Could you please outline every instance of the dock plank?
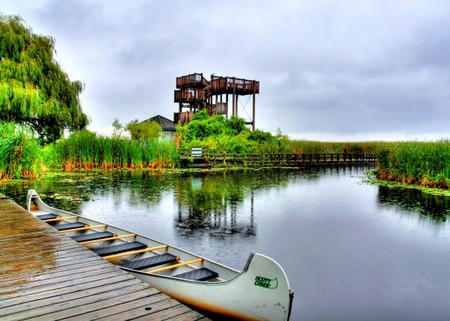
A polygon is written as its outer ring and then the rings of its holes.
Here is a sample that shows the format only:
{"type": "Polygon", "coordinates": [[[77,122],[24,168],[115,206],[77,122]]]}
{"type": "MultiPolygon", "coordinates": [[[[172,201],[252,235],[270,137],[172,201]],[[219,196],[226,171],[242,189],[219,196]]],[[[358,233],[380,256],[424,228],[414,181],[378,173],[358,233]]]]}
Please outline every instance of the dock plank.
{"type": "MultiPolygon", "coordinates": [[[[152,304],[157,300],[156,297],[151,297],[151,302],[149,305],[149,297],[142,297],[144,298],[137,299],[130,302],[119,303],[115,305],[114,309],[102,309],[89,312],[81,315],[82,319],[95,320],[101,320],[105,318],[114,317],[120,319],[124,319],[128,320],[143,316],[148,318],[150,312],[152,308],[150,304],[152,304]]],[[[80,315],[64,319],[67,321],[76,321],[80,320],[80,315]]]]}
{"type": "MultiPolygon", "coordinates": [[[[57,278],[62,276],[66,276],[75,274],[79,277],[79,273],[83,273],[87,271],[105,269],[104,265],[98,265],[98,259],[92,258],[76,257],[78,258],[70,258],[70,260],[64,260],[61,265],[61,269],[54,270],[50,270],[46,272],[40,274],[36,274],[33,278],[33,282],[57,278]],[[78,266],[76,268],[72,268],[75,262],[78,266]]],[[[0,287],[5,286],[8,284],[14,283],[17,281],[17,277],[5,278],[0,279],[0,287]]],[[[0,268],[0,273],[2,273],[1,270],[0,268]]]]}
{"type": "MultiPolygon", "coordinates": [[[[52,307],[53,312],[44,313],[46,317],[51,320],[55,320],[65,318],[69,315],[74,316],[81,316],[87,312],[89,312],[107,308],[112,311],[115,311],[116,305],[122,302],[126,303],[131,302],[137,299],[145,297],[152,298],[148,301],[153,303],[154,299],[154,295],[149,294],[146,288],[140,289],[137,287],[132,287],[129,289],[125,288],[104,293],[100,296],[100,300],[93,301],[89,298],[84,298],[75,300],[69,304],[60,304],[55,307],[52,307]],[[83,310],[79,309],[78,306],[83,306],[83,310]]],[[[26,317],[27,320],[32,320],[32,317],[26,317]]]]}
{"type": "Polygon", "coordinates": [[[184,315],[192,310],[186,306],[181,304],[178,305],[173,307],[173,308],[160,311],[159,311],[153,315],[156,320],[165,320],[169,319],[175,315],[181,316],[184,315]]]}
{"type": "MultiPolygon", "coordinates": [[[[169,299],[166,295],[160,293],[150,297],[146,296],[139,299],[128,302],[117,302],[112,309],[108,310],[93,310],[92,312],[86,313],[81,316],[83,320],[84,319],[95,320],[113,316],[120,319],[124,319],[128,320],[133,319],[137,317],[144,317],[148,320],[150,316],[153,321],[158,319],[153,318],[153,314],[158,310],[158,306],[160,302],[169,299]]],[[[69,320],[77,320],[80,316],[69,318],[69,320]]]]}
{"type": "Polygon", "coordinates": [[[9,302],[4,302],[10,306],[2,306],[2,314],[6,315],[13,314],[21,318],[26,319],[34,315],[38,315],[48,313],[49,305],[53,311],[69,306],[78,306],[78,301],[87,298],[88,296],[91,301],[91,295],[101,293],[102,298],[107,297],[107,295],[117,295],[114,293],[108,293],[112,290],[117,291],[122,290],[127,287],[136,284],[135,280],[122,276],[112,278],[113,284],[106,284],[104,279],[103,280],[81,285],[75,284],[71,287],[57,288],[53,291],[49,291],[44,297],[41,295],[30,295],[26,297],[26,301],[22,301],[21,297],[9,299],[9,302]]]}
{"type": "MultiPolygon", "coordinates": [[[[21,293],[28,296],[28,299],[31,299],[31,295],[45,295],[45,292],[50,292],[47,296],[51,296],[67,292],[66,287],[71,290],[75,290],[80,286],[86,289],[98,282],[105,280],[105,282],[110,282],[114,281],[114,276],[112,279],[111,274],[116,270],[106,267],[99,271],[97,270],[80,275],[76,275],[75,279],[68,279],[67,276],[62,277],[55,280],[46,280],[35,282],[31,282],[21,287],[21,293]]],[[[15,295],[13,290],[16,286],[12,286],[3,288],[1,293],[2,299],[6,299],[15,295]]],[[[2,302],[2,308],[3,306],[3,300],[2,302]]]]}
{"type": "MultiPolygon", "coordinates": [[[[98,265],[98,258],[88,257],[81,256],[77,255],[77,259],[71,258],[70,257],[64,258],[59,261],[60,263],[59,268],[55,270],[51,269],[45,270],[40,273],[36,273],[33,277],[33,279],[37,279],[53,277],[53,273],[63,273],[70,274],[70,270],[66,271],[63,269],[72,269],[74,264],[84,264],[85,266],[98,265]]],[[[11,264],[7,266],[3,265],[0,269],[0,274],[3,276],[0,280],[0,285],[11,280],[16,281],[20,278],[21,274],[19,272],[22,268],[24,271],[24,277],[28,279],[28,269],[35,267],[38,263],[30,264],[25,268],[19,264],[11,264]]]]}
{"type": "Polygon", "coordinates": [[[121,313],[115,314],[115,317],[117,317],[129,320],[131,319],[136,320],[142,319],[143,320],[160,320],[159,313],[165,313],[170,310],[170,318],[178,317],[177,319],[185,313],[180,313],[180,310],[176,309],[176,307],[182,305],[175,301],[164,295],[161,295],[160,300],[151,304],[147,304],[146,308],[144,309],[125,310],[121,313]]]}
{"type": "Polygon", "coordinates": [[[11,200],[0,193],[0,320],[51,320],[55,319],[90,320],[126,320],[134,318],[158,320],[162,318],[170,320],[187,320],[186,316],[193,315],[189,320],[208,320],[203,316],[123,271],[118,267],[102,259],[97,255],[71,239],[67,234],[59,232],[26,211],[11,200]]]}

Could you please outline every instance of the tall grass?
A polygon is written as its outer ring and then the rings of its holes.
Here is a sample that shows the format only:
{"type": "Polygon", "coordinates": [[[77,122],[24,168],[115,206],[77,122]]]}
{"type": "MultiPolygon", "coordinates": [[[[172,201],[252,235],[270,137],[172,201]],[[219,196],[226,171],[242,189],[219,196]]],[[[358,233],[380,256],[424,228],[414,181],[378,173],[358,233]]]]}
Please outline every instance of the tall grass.
{"type": "Polygon", "coordinates": [[[31,131],[24,127],[18,126],[12,123],[0,123],[0,179],[5,178],[33,178],[39,176],[42,171],[41,162],[40,148],[38,140],[33,135],[31,131]]]}
{"type": "Polygon", "coordinates": [[[377,159],[377,178],[402,182],[406,184],[416,184],[429,187],[450,188],[450,139],[443,139],[435,142],[410,142],[396,143],[378,149],[376,153],[377,159]]]}
{"type": "Polygon", "coordinates": [[[162,168],[175,167],[179,165],[179,156],[174,142],[170,141],[161,141],[153,140],[143,141],[112,137],[104,137],[88,131],[84,130],[72,134],[66,139],[58,141],[55,145],[55,153],[59,161],[59,166],[67,170],[78,168],[162,168]]]}
{"type": "Polygon", "coordinates": [[[373,154],[381,146],[386,146],[390,144],[386,142],[378,142],[374,141],[368,142],[325,142],[302,140],[292,140],[287,145],[289,152],[294,153],[356,153],[373,154]]]}

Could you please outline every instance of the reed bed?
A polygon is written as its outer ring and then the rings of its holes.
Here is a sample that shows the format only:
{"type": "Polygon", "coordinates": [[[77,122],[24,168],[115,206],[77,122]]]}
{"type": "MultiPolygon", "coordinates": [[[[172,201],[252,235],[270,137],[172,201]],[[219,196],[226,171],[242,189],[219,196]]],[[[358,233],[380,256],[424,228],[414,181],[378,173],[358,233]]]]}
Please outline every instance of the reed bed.
{"type": "Polygon", "coordinates": [[[126,169],[143,168],[172,168],[179,165],[179,156],[174,142],[170,141],[146,140],[148,141],[133,140],[122,138],[101,136],[91,132],[84,130],[72,134],[66,139],[60,141],[55,144],[55,151],[59,164],[54,164],[54,167],[61,167],[66,170],[77,169],[86,169],[101,168],[105,169],[114,168],[126,169]]]}
{"type": "Polygon", "coordinates": [[[365,142],[326,142],[303,140],[291,140],[287,145],[288,152],[293,153],[305,154],[324,153],[356,153],[373,154],[378,149],[382,146],[386,146],[391,143],[385,142],[379,142],[375,141],[365,142]]]}
{"type": "Polygon", "coordinates": [[[24,178],[35,178],[41,174],[42,170],[42,164],[40,154],[40,148],[38,140],[34,137],[31,131],[25,127],[18,126],[13,123],[0,123],[0,179],[7,178],[17,179],[24,178]]]}
{"type": "Polygon", "coordinates": [[[385,180],[398,181],[407,184],[415,184],[427,187],[443,188],[446,189],[450,188],[450,139],[443,139],[435,142],[410,142],[396,143],[378,149],[376,153],[377,159],[377,178],[385,180]]]}

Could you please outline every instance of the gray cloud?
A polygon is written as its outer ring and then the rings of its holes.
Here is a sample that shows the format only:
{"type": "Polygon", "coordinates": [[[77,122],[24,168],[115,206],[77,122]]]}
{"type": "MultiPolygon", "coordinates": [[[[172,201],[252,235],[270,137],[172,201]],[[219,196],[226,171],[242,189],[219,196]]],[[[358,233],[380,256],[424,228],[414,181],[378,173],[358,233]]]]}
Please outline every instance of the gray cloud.
{"type": "MultiPolygon", "coordinates": [[[[294,1],[284,0],[240,1],[238,6],[222,1],[127,1],[5,1],[3,11],[21,15],[35,32],[49,34],[56,39],[59,62],[72,78],[85,82],[86,90],[82,97],[84,109],[92,118],[91,129],[101,131],[109,129],[114,117],[126,122],[135,118],[144,119],[159,113],[170,118],[177,107],[172,101],[176,76],[194,72],[211,73],[255,79],[261,81],[261,93],[257,97],[257,127],[274,132],[277,128],[296,137],[320,138],[322,133],[333,139],[373,137],[381,139],[404,137],[419,138],[426,135],[449,136],[450,55],[449,32],[450,4],[443,0],[389,1],[385,0],[353,1],[294,1]]],[[[243,97],[241,110],[250,109],[247,99],[243,97]]]]}

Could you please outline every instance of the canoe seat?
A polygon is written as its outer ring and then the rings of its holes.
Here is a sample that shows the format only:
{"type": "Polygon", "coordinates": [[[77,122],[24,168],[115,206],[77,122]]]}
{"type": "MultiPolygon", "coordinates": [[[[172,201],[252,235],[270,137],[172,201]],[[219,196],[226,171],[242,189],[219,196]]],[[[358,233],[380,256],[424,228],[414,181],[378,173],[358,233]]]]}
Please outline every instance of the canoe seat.
{"type": "Polygon", "coordinates": [[[147,247],[148,246],[144,244],[139,242],[134,241],[136,242],[129,242],[121,244],[103,247],[99,247],[92,250],[92,251],[101,256],[105,256],[112,255],[124,252],[143,249],[147,247]]]}
{"type": "Polygon", "coordinates": [[[37,217],[41,220],[55,219],[60,217],[61,216],[51,213],[50,214],[46,214],[36,215],[36,217],[37,217]]]}
{"type": "Polygon", "coordinates": [[[174,263],[178,261],[178,258],[172,254],[166,253],[167,254],[162,254],[151,257],[141,259],[127,262],[119,266],[124,267],[131,269],[138,270],[149,268],[160,265],[170,263],[174,263]]]}
{"type": "Polygon", "coordinates": [[[85,234],[73,236],[71,238],[76,241],[79,242],[84,242],[89,241],[98,240],[106,238],[113,237],[114,235],[113,233],[109,232],[99,232],[95,233],[85,234]]]}
{"type": "Polygon", "coordinates": [[[87,226],[87,224],[79,222],[73,222],[75,223],[59,224],[53,226],[53,227],[60,231],[72,229],[78,228],[82,228],[87,226]]]}
{"type": "Polygon", "coordinates": [[[181,278],[190,280],[199,281],[204,281],[218,277],[218,273],[215,272],[206,268],[199,268],[201,269],[194,270],[189,272],[183,273],[177,275],[173,275],[173,277],[181,278]]]}

